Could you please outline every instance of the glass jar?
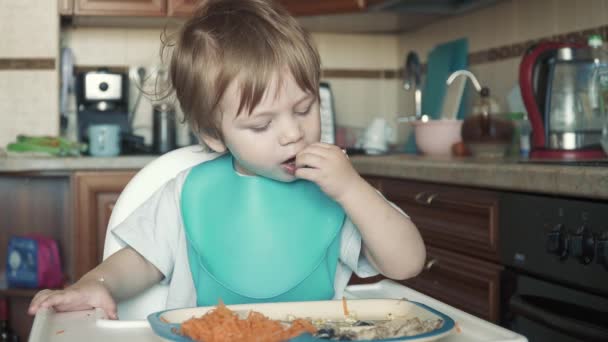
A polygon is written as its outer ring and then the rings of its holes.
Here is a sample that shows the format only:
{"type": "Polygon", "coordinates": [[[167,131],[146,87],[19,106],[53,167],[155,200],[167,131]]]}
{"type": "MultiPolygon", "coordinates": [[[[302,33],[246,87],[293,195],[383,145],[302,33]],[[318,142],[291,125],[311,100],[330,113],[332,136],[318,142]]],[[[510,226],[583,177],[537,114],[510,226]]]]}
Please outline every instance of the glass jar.
{"type": "Polygon", "coordinates": [[[491,98],[489,88],[483,87],[479,93],[479,97],[473,107],[473,112],[465,118],[462,128],[462,138],[464,143],[474,156],[486,158],[501,158],[505,156],[512,142],[514,130],[514,124],[510,119],[498,113],[499,107],[494,99],[491,98]]]}

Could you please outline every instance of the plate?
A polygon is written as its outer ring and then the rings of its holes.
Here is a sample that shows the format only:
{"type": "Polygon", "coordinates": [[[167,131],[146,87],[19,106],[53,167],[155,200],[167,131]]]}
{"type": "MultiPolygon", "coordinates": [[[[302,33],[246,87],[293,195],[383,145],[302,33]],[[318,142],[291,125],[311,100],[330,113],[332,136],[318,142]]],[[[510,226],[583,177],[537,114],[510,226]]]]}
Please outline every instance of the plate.
{"type": "MultiPolygon", "coordinates": [[[[421,303],[411,301],[394,299],[356,299],[347,301],[349,312],[359,320],[365,321],[386,320],[388,316],[411,318],[417,317],[422,320],[433,319],[443,319],[443,325],[432,331],[412,336],[399,337],[384,339],[365,340],[374,342],[389,341],[413,341],[420,342],[433,341],[443,337],[453,332],[455,327],[454,320],[446,315],[421,303]]],[[[336,320],[344,320],[343,304],[341,300],[293,302],[229,305],[228,308],[240,314],[252,310],[259,312],[271,319],[280,320],[288,320],[293,317],[301,318],[336,320]]],[[[154,332],[162,338],[168,341],[191,342],[190,338],[178,334],[181,323],[193,317],[199,317],[216,307],[197,307],[166,310],[150,314],[147,318],[154,332]]],[[[309,334],[303,334],[289,341],[295,342],[330,341],[330,340],[317,338],[309,334]]]]}

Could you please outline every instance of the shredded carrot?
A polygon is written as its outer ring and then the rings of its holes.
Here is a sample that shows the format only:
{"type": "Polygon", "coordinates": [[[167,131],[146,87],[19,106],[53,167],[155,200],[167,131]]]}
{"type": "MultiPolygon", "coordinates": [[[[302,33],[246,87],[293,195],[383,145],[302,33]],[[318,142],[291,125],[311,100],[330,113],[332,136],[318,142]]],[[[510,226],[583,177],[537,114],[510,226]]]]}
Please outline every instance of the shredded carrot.
{"type": "Polygon", "coordinates": [[[62,334],[66,331],[64,330],[58,330],[56,333],[56,335],[62,334]]]}
{"type": "Polygon", "coordinates": [[[456,321],[455,326],[457,333],[461,333],[462,331],[457,322],[456,321]]]}
{"type": "Polygon", "coordinates": [[[214,342],[222,342],[226,341],[235,342],[247,342],[251,341],[270,342],[279,342],[286,341],[303,333],[308,332],[312,334],[316,333],[317,329],[308,320],[302,319],[296,319],[287,327],[277,320],[271,320],[260,313],[255,311],[251,311],[246,319],[240,319],[236,313],[229,309],[220,301],[217,307],[202,316],[198,318],[194,317],[182,323],[179,333],[189,337],[195,341],[214,342]]]}
{"type": "Polygon", "coordinates": [[[349,311],[348,309],[346,300],[344,296],[342,298],[342,303],[344,316],[349,316],[349,311]]]}

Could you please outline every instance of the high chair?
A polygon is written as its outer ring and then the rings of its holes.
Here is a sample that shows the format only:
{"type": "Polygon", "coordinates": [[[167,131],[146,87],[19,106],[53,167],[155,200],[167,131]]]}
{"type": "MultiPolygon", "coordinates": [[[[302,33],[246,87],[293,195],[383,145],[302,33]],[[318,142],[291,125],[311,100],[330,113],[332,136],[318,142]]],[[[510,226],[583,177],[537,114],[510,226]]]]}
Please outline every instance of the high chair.
{"type": "MultiPolygon", "coordinates": [[[[182,171],[204,161],[213,159],[220,154],[209,152],[205,152],[201,145],[192,145],[169,152],[152,161],[137,173],[121,193],[112,211],[106,234],[103,257],[104,260],[114,253],[123,248],[125,244],[114,236],[110,231],[123,221],[138,207],[166,182],[182,171]]],[[[157,284],[141,294],[128,300],[118,303],[118,317],[122,320],[137,320],[146,319],[148,314],[165,309],[169,285],[157,284]]]]}

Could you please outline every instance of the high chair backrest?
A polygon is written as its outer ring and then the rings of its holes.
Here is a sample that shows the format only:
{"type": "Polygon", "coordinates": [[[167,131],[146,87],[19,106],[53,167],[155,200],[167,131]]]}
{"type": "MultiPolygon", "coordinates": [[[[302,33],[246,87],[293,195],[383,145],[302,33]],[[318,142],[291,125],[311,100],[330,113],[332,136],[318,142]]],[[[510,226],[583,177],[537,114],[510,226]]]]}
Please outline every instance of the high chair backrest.
{"type": "MultiPolygon", "coordinates": [[[[111,234],[111,230],[123,221],[138,207],[165,183],[182,171],[204,161],[214,159],[218,154],[204,151],[201,145],[192,145],[169,152],[152,161],[137,173],[121,193],[112,211],[106,234],[103,257],[104,260],[114,253],[123,248],[125,244],[111,234]]],[[[118,315],[121,320],[133,320],[146,319],[148,314],[165,309],[169,285],[157,284],[143,293],[128,300],[118,303],[118,315]]]]}

